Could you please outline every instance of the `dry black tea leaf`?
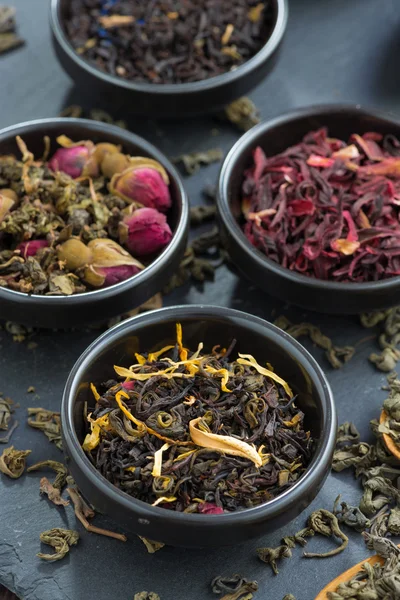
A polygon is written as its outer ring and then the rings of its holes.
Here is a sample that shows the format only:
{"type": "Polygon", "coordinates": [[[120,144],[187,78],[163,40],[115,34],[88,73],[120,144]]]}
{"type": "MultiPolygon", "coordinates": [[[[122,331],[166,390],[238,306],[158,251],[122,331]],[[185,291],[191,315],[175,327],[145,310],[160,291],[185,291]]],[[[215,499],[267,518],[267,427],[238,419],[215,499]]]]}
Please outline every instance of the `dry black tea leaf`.
{"type": "Polygon", "coordinates": [[[125,535],[116,533],[90,524],[87,518],[92,518],[95,514],[94,510],[89,507],[82,497],[77,489],[72,487],[68,487],[67,492],[73,502],[75,514],[78,519],[87,531],[90,532],[120,540],[125,542],[127,539],[125,535]]]}
{"type": "Polygon", "coordinates": [[[258,589],[258,583],[255,581],[250,581],[238,574],[236,574],[230,577],[222,576],[214,578],[211,583],[211,587],[213,592],[218,595],[225,594],[219,600],[251,600],[253,596],[252,592],[256,592],[258,589]]]}
{"type": "Polygon", "coordinates": [[[142,536],[138,535],[139,539],[143,542],[147,549],[148,553],[152,554],[163,548],[166,544],[159,542],[150,540],[142,536]]]}
{"type": "Polygon", "coordinates": [[[347,346],[343,347],[335,346],[330,338],[322,333],[318,327],[310,323],[305,322],[297,324],[293,324],[284,316],[279,316],[274,322],[275,325],[296,339],[297,339],[303,336],[308,336],[314,344],[326,351],[325,355],[332,367],[336,369],[340,368],[354,356],[355,348],[351,346],[347,346]]]}
{"type": "Polygon", "coordinates": [[[52,503],[58,506],[69,506],[69,501],[61,497],[60,489],[56,488],[46,477],[42,477],[40,481],[40,487],[39,489],[41,494],[45,494],[49,499],[52,503]]]}
{"type": "Polygon", "coordinates": [[[183,154],[173,159],[173,162],[178,163],[182,163],[185,170],[188,175],[192,175],[199,170],[201,166],[203,166],[222,161],[224,154],[222,150],[218,148],[213,148],[208,150],[183,154]]]}
{"type": "Polygon", "coordinates": [[[247,131],[260,122],[260,118],[258,109],[251,99],[247,97],[241,97],[225,107],[224,112],[227,119],[240,130],[247,131]]]}
{"type": "Polygon", "coordinates": [[[61,430],[60,413],[41,408],[32,407],[27,409],[28,411],[28,424],[32,427],[41,430],[48,438],[52,442],[61,450],[62,446],[61,430]]]}
{"type": "Polygon", "coordinates": [[[139,592],[135,594],[134,599],[135,600],[161,600],[159,595],[153,592],[142,591],[144,592],[139,592]]]}
{"type": "Polygon", "coordinates": [[[283,558],[291,558],[292,554],[291,550],[285,543],[275,548],[270,548],[266,547],[262,548],[258,548],[256,552],[261,561],[265,563],[270,565],[275,575],[277,575],[279,572],[277,565],[277,562],[283,558]]]}
{"type": "Polygon", "coordinates": [[[5,449],[0,457],[0,471],[10,477],[15,479],[20,477],[23,473],[25,469],[26,463],[26,458],[31,452],[31,450],[18,450],[13,448],[15,447],[11,446],[5,449]]]}
{"type": "Polygon", "coordinates": [[[266,42],[271,34],[273,19],[272,3],[267,0],[187,0],[183,3],[178,3],[173,0],[154,0],[150,6],[146,0],[125,0],[121,2],[105,2],[101,0],[72,3],[66,23],[66,32],[75,51],[94,66],[104,72],[128,81],[162,84],[189,83],[206,79],[231,71],[254,56],[266,42]]]}
{"type": "Polygon", "coordinates": [[[40,539],[42,543],[52,546],[55,550],[55,552],[51,554],[38,553],[37,556],[43,560],[51,562],[61,560],[69,551],[71,546],[77,544],[79,539],[79,533],[76,531],[59,528],[55,528],[50,530],[45,531],[40,534],[40,539]]]}

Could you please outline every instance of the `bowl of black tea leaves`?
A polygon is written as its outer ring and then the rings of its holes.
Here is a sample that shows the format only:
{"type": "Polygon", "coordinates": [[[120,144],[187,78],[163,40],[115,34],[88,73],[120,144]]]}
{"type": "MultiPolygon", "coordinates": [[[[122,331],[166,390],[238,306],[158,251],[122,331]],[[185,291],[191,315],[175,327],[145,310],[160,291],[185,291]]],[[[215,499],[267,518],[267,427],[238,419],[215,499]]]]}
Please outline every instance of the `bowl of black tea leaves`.
{"type": "Polygon", "coordinates": [[[246,93],[263,79],[273,67],[286,27],[288,15],[288,0],[156,0],[150,3],[146,0],[119,0],[115,2],[100,0],[52,0],[50,14],[54,48],[61,64],[76,83],[116,94],[119,101],[124,97],[131,111],[153,117],[172,117],[216,111],[246,93]]]}
{"type": "Polygon", "coordinates": [[[64,445],[73,477],[86,498],[98,510],[113,518],[129,531],[156,541],[178,546],[195,547],[227,545],[241,542],[281,526],[303,511],[319,491],[329,471],[335,441],[336,419],[334,401],[326,378],[316,362],[302,346],[283,331],[257,317],[227,308],[193,306],[177,306],[147,313],[123,322],[101,336],[78,360],[71,372],[64,391],[61,414],[64,445]]]}
{"type": "Polygon", "coordinates": [[[218,204],[223,240],[232,260],[242,273],[268,292],[287,302],[324,313],[352,314],[385,309],[400,303],[400,123],[385,114],[355,106],[327,105],[299,109],[256,126],[241,138],[230,151],[221,170],[219,184],[218,204]]]}
{"type": "Polygon", "coordinates": [[[134,134],[100,123],[76,119],[50,119],[22,124],[0,131],[0,297],[2,317],[31,325],[59,328],[105,320],[135,308],[160,291],[177,267],[185,248],[188,223],[188,204],[179,176],[167,159],[152,146],[134,134]]]}

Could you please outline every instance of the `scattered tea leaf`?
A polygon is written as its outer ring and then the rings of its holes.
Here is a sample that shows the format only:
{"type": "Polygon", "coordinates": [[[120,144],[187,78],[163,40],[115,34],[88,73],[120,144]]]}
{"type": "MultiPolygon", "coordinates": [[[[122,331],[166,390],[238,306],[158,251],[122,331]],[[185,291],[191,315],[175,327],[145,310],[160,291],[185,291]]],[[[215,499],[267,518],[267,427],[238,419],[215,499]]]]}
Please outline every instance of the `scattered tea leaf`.
{"type": "Polygon", "coordinates": [[[64,464],[57,461],[51,460],[46,460],[37,463],[31,466],[27,470],[27,472],[32,472],[41,469],[45,468],[52,469],[57,474],[53,484],[54,487],[59,490],[63,490],[62,489],[66,483],[68,474],[68,470],[64,464]]]}
{"type": "Polygon", "coordinates": [[[342,502],[339,509],[339,503],[341,498],[340,494],[336,499],[334,504],[333,513],[337,518],[339,523],[342,524],[342,523],[356,530],[356,531],[361,532],[369,528],[371,524],[370,520],[363,514],[359,507],[350,505],[346,502],[342,502]]]}
{"type": "Polygon", "coordinates": [[[142,536],[138,535],[139,539],[143,542],[146,547],[148,553],[152,554],[156,552],[165,546],[165,544],[160,542],[150,540],[142,536]]]}
{"type": "Polygon", "coordinates": [[[288,594],[284,596],[283,600],[296,600],[295,596],[291,594],[288,594]]]}
{"type": "Polygon", "coordinates": [[[4,6],[0,6],[0,54],[22,45],[26,42],[15,34],[16,25],[15,16],[16,12],[15,8],[10,6],[4,6]]]}
{"type": "Polygon", "coordinates": [[[216,206],[198,205],[200,206],[195,206],[190,208],[190,225],[195,226],[200,225],[207,221],[215,219],[216,213],[216,206]]]}
{"type": "Polygon", "coordinates": [[[382,330],[378,338],[378,342],[382,350],[382,353],[372,353],[369,358],[372,363],[380,370],[388,373],[394,370],[400,358],[400,306],[387,310],[374,313],[364,313],[360,318],[362,325],[367,328],[371,328],[382,323],[382,330]]]}
{"type": "Polygon", "coordinates": [[[11,416],[14,411],[14,405],[13,401],[9,398],[0,396],[0,430],[8,430],[11,418],[11,416]]]}
{"type": "Polygon", "coordinates": [[[283,558],[291,558],[292,554],[291,550],[285,543],[275,548],[263,547],[265,548],[258,548],[256,552],[259,558],[265,563],[270,565],[275,575],[279,573],[277,565],[277,562],[283,558]]]}
{"type": "Polygon", "coordinates": [[[208,165],[215,162],[220,162],[223,158],[224,154],[222,150],[218,148],[213,148],[205,151],[195,152],[180,155],[172,160],[176,163],[182,163],[185,170],[188,175],[192,175],[199,170],[201,166],[208,165]]]}
{"type": "Polygon", "coordinates": [[[150,592],[145,591],[137,593],[136,593],[134,597],[134,600],[161,600],[159,595],[153,592],[150,592]]]}
{"type": "Polygon", "coordinates": [[[55,528],[50,530],[45,531],[40,534],[40,541],[51,546],[56,550],[53,554],[38,553],[37,556],[43,560],[53,562],[62,559],[69,551],[71,546],[77,544],[79,539],[79,533],[76,531],[59,528],[55,528]]]}
{"type": "Polygon", "coordinates": [[[27,393],[34,393],[36,390],[34,386],[29,386],[27,389],[27,393]]]}
{"type": "Polygon", "coordinates": [[[348,443],[354,444],[360,441],[360,435],[354,423],[350,422],[346,422],[339,426],[337,433],[336,448],[348,443]]]}
{"type": "Polygon", "coordinates": [[[0,457],[0,471],[10,477],[16,479],[20,477],[23,473],[25,469],[26,463],[26,458],[31,452],[31,450],[18,450],[13,448],[15,447],[11,446],[5,449],[0,457]]]}
{"type": "Polygon", "coordinates": [[[28,424],[32,427],[41,430],[48,438],[52,442],[61,450],[62,446],[61,430],[60,413],[41,408],[32,407],[27,409],[28,411],[28,424]]]}
{"type": "Polygon", "coordinates": [[[247,97],[241,97],[224,108],[225,115],[228,120],[239,129],[243,131],[247,131],[260,122],[260,118],[258,109],[251,99],[247,97]]]}
{"type": "Polygon", "coordinates": [[[253,596],[252,592],[256,592],[258,589],[258,583],[255,581],[250,581],[238,574],[235,574],[230,577],[222,576],[214,578],[211,583],[212,591],[216,594],[225,594],[220,600],[251,600],[253,596]]]}
{"type": "Polygon", "coordinates": [[[78,519],[87,531],[113,538],[124,542],[128,540],[125,535],[117,533],[92,525],[88,522],[88,518],[92,518],[95,513],[86,503],[81,496],[77,489],[68,486],[67,491],[73,503],[75,514],[78,519]]]}
{"type": "Polygon", "coordinates": [[[48,496],[49,500],[53,503],[58,506],[69,506],[69,501],[61,497],[60,489],[56,488],[46,477],[42,477],[40,481],[40,493],[48,496]]]}
{"type": "Polygon", "coordinates": [[[355,348],[351,346],[345,346],[343,347],[335,346],[330,338],[322,333],[322,331],[316,326],[310,323],[305,322],[297,324],[293,324],[284,316],[279,316],[274,322],[275,325],[296,339],[297,339],[303,336],[308,336],[314,344],[326,351],[325,355],[333,368],[337,369],[342,367],[354,356],[355,348]]]}
{"type": "Polygon", "coordinates": [[[13,433],[18,426],[19,424],[20,423],[16,420],[15,420],[9,429],[7,434],[1,437],[0,438],[0,443],[9,443],[13,433]]]}
{"type": "Polygon", "coordinates": [[[348,538],[340,529],[337,517],[332,513],[325,509],[319,509],[311,514],[308,520],[308,526],[316,533],[329,537],[336,537],[342,540],[342,544],[338,547],[326,553],[312,553],[304,552],[302,556],[309,558],[324,558],[336,555],[344,550],[348,544],[348,538]]]}

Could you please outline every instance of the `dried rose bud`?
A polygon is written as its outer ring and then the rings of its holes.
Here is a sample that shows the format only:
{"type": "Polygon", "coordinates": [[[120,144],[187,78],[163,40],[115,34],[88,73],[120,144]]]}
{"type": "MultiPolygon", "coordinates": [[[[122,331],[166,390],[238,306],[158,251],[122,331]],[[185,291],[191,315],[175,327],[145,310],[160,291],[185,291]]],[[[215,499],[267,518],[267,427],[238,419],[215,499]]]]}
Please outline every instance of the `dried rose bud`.
{"type": "Polygon", "coordinates": [[[157,209],[164,213],[171,205],[171,199],[168,186],[169,180],[167,173],[160,163],[154,160],[140,157],[136,157],[129,160],[130,165],[124,172],[115,174],[110,183],[110,191],[128,202],[136,202],[144,206],[157,209]]]}
{"type": "Polygon", "coordinates": [[[93,156],[99,166],[100,166],[105,157],[120,152],[121,147],[110,143],[98,143],[95,147],[93,154],[93,156]]]}
{"type": "Polygon", "coordinates": [[[57,247],[58,259],[64,262],[66,267],[69,271],[74,271],[90,263],[92,259],[92,251],[83,242],[76,238],[71,238],[57,247]]]}
{"type": "Polygon", "coordinates": [[[18,200],[18,196],[16,192],[10,188],[4,188],[0,190],[0,195],[9,198],[14,201],[15,204],[18,200]]]}
{"type": "Polygon", "coordinates": [[[220,507],[212,503],[206,502],[199,504],[198,511],[199,512],[203,514],[223,514],[224,512],[223,508],[220,507]]]}
{"type": "Polygon", "coordinates": [[[136,274],[145,267],[125,250],[115,242],[106,238],[99,238],[91,241],[87,246],[92,253],[92,259],[84,271],[84,280],[95,287],[105,287],[122,281],[136,274]]]}
{"type": "Polygon", "coordinates": [[[58,149],[48,163],[49,168],[55,172],[60,171],[66,173],[71,177],[75,179],[81,176],[98,176],[98,168],[97,163],[94,157],[95,148],[93,142],[86,141],[75,143],[65,136],[59,136],[56,141],[63,147],[58,149]]]}
{"type": "Polygon", "coordinates": [[[49,245],[48,241],[43,239],[36,240],[32,240],[23,242],[18,245],[17,250],[19,250],[24,258],[31,256],[35,256],[40,249],[50,246],[49,245]]]}
{"type": "Polygon", "coordinates": [[[2,221],[11,209],[14,204],[15,204],[14,200],[5,195],[1,194],[0,195],[0,224],[2,221]]]}
{"type": "Polygon", "coordinates": [[[121,173],[128,168],[129,164],[129,157],[119,152],[111,154],[107,154],[103,159],[101,163],[101,168],[102,174],[106,177],[110,179],[116,174],[121,173]]]}
{"type": "Polygon", "coordinates": [[[166,219],[166,216],[152,208],[141,208],[133,211],[131,215],[125,216],[123,220],[119,225],[119,239],[121,243],[125,245],[132,254],[136,256],[141,256],[157,252],[167,245],[172,240],[172,233],[166,219]]]}

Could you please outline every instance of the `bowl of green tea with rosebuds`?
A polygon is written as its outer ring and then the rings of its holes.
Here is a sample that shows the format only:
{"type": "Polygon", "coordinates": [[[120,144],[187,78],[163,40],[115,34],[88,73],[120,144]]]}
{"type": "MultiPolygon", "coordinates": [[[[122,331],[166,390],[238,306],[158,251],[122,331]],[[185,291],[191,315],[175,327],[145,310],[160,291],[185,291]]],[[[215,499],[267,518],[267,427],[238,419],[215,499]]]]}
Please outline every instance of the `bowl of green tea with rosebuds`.
{"type": "Polygon", "coordinates": [[[103,320],[135,308],[162,289],[178,265],[185,248],[188,224],[188,202],[179,176],[167,159],[155,148],[140,137],[112,126],[76,119],[48,119],[15,126],[0,132],[0,304],[2,317],[31,325],[61,328],[103,320]]]}

